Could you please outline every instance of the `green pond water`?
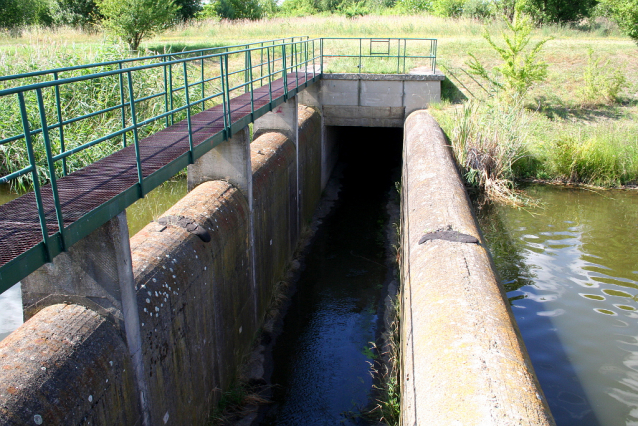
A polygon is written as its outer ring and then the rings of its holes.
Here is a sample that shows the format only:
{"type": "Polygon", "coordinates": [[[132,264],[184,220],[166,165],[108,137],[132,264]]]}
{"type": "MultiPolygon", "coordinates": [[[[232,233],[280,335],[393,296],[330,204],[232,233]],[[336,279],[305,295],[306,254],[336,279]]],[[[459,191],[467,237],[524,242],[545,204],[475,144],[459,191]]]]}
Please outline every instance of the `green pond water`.
{"type": "Polygon", "coordinates": [[[638,262],[638,191],[590,191],[547,186],[532,186],[525,189],[530,195],[541,200],[544,207],[528,209],[489,205],[477,208],[480,224],[491,251],[540,382],[558,425],[599,426],[638,425],[638,262]]]}
{"type": "MultiPolygon", "coordinates": [[[[144,198],[139,200],[127,209],[127,217],[130,235],[133,235],[173,205],[186,194],[186,179],[176,179],[167,182],[152,191],[144,198]]],[[[0,341],[23,323],[22,303],[20,287],[19,283],[0,295],[0,341]]],[[[17,193],[10,191],[8,187],[0,185],[0,204],[3,204],[19,196],[17,193]]]]}

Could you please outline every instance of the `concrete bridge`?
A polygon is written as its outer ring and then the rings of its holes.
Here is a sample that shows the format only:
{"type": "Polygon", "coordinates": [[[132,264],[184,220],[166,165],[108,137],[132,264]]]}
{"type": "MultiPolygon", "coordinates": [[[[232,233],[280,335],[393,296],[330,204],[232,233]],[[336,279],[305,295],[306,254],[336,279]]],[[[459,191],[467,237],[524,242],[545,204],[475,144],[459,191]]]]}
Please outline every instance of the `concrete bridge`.
{"type": "MultiPolygon", "coordinates": [[[[497,279],[443,133],[424,108],[441,98],[439,73],[378,75],[314,73],[308,78],[307,66],[303,80],[296,79],[294,90],[287,91],[293,74],[281,83],[282,97],[259,114],[251,93],[248,114],[231,122],[225,138],[188,164],[188,195],[129,240],[125,210],[116,211],[107,222],[63,250],[22,281],[26,323],[0,343],[0,418],[3,424],[80,424],[181,425],[204,424],[223,391],[228,388],[261,325],[275,286],[288,267],[304,227],[312,216],[340,150],[333,136],[335,126],[404,127],[402,206],[402,425],[549,425],[554,423],[497,279]]],[[[204,140],[212,140],[214,120],[197,128],[204,140]]],[[[191,121],[173,125],[191,129],[191,121]]]]}

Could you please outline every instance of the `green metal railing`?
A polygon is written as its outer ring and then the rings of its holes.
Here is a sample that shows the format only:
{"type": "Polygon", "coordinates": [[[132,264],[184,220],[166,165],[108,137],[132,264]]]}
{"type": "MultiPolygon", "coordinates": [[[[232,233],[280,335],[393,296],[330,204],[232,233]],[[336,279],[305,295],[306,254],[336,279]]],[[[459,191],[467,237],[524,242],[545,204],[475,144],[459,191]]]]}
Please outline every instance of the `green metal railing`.
{"type": "Polygon", "coordinates": [[[0,90],[0,107],[11,115],[2,119],[9,125],[0,128],[0,168],[13,154],[23,161],[13,170],[0,169],[0,183],[21,182],[34,191],[43,241],[24,255],[6,262],[0,268],[0,293],[44,263],[49,261],[114,216],[114,210],[121,211],[263,114],[319,79],[333,57],[358,61],[357,71],[361,72],[368,59],[397,61],[397,71],[409,61],[426,59],[434,72],[436,64],[436,39],[352,39],[294,37],[246,44],[151,56],[0,77],[0,83],[17,85],[0,90]],[[86,157],[99,159],[130,145],[134,145],[137,176],[137,184],[88,214],[83,219],[65,227],[56,180],[98,160],[80,161],[78,153],[87,153],[86,157]],[[178,122],[185,122],[188,129],[189,151],[148,177],[143,175],[140,145],[141,139],[178,122]],[[216,105],[223,105],[223,130],[211,137],[211,143],[193,146],[192,115],[216,105]],[[50,182],[58,232],[49,236],[41,186],[50,182]],[[244,93],[250,93],[250,114],[234,118],[230,100],[244,93]],[[254,89],[268,86],[268,106],[255,110],[254,89]],[[429,44],[427,54],[407,55],[407,48],[412,41],[429,44]],[[283,79],[284,96],[274,96],[273,81],[283,79]],[[302,74],[304,84],[289,89],[289,75],[298,81],[302,74]],[[358,44],[358,54],[346,51],[353,42],[358,44]],[[24,85],[33,78],[47,80],[24,85]],[[80,75],[64,76],[66,72],[80,75]],[[28,255],[35,249],[36,255],[28,255]]]}

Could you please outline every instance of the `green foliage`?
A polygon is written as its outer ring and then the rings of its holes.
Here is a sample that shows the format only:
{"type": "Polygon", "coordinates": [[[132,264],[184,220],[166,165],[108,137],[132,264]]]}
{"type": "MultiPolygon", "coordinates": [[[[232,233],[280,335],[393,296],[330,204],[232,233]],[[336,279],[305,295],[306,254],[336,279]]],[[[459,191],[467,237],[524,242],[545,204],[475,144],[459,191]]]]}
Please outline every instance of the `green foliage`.
{"type": "Polygon", "coordinates": [[[369,14],[370,10],[366,5],[364,1],[354,1],[347,4],[342,4],[339,11],[347,17],[351,19],[369,14]]]}
{"type": "Polygon", "coordinates": [[[549,175],[566,181],[608,186],[615,186],[638,180],[638,135],[628,133],[623,137],[619,137],[618,130],[604,126],[592,132],[585,133],[571,129],[557,133],[546,145],[542,154],[544,167],[549,175]]]}
{"type": "Polygon", "coordinates": [[[234,20],[246,19],[251,20],[257,20],[262,18],[264,14],[262,6],[258,0],[213,0],[206,7],[214,11],[217,16],[223,19],[234,20]]]}
{"type": "Polygon", "coordinates": [[[599,0],[524,0],[523,4],[525,11],[531,15],[536,22],[550,23],[548,22],[557,23],[574,22],[590,16],[594,8],[599,0]]]}
{"type": "Polygon", "coordinates": [[[532,24],[530,19],[517,10],[514,15],[512,22],[506,22],[511,35],[503,33],[504,47],[497,45],[485,30],[484,37],[492,48],[496,51],[503,61],[502,65],[494,68],[493,72],[489,72],[472,53],[468,53],[472,59],[467,62],[471,73],[489,82],[495,91],[503,91],[506,97],[513,99],[523,97],[534,83],[545,80],[547,73],[547,63],[537,59],[539,52],[548,39],[544,39],[537,43],[525,54],[526,49],[531,39],[532,24]]]}
{"type": "Polygon", "coordinates": [[[601,0],[601,4],[607,9],[624,33],[638,43],[638,0],[601,0]]]}
{"type": "Polygon", "coordinates": [[[314,14],[319,11],[315,4],[314,0],[284,0],[280,7],[280,13],[285,16],[305,16],[314,14]]]}
{"type": "Polygon", "coordinates": [[[202,9],[201,0],[174,0],[175,4],[178,8],[177,14],[178,18],[183,21],[187,21],[195,17],[202,9]]]}
{"type": "Polygon", "coordinates": [[[0,28],[6,28],[10,29],[26,25],[38,25],[49,26],[54,22],[50,6],[47,0],[0,0],[0,28]]]}
{"type": "Polygon", "coordinates": [[[591,47],[588,51],[588,64],[583,74],[584,85],[579,91],[579,96],[581,101],[581,105],[588,107],[607,104],[612,104],[619,101],[619,93],[628,84],[625,77],[620,70],[616,69],[612,71],[609,59],[601,65],[602,58],[595,57],[594,51],[591,47]]]}
{"type": "Polygon", "coordinates": [[[465,0],[433,0],[432,5],[432,9],[435,15],[445,17],[459,17],[463,14],[463,10],[465,2],[465,0]]]}
{"type": "Polygon", "coordinates": [[[105,18],[103,22],[104,26],[127,43],[132,51],[137,51],[142,40],[169,27],[174,23],[178,9],[173,0],[99,0],[98,5],[101,13],[105,18]]]}
{"type": "Polygon", "coordinates": [[[432,7],[431,0],[397,0],[395,5],[395,9],[400,12],[410,14],[420,13],[430,11],[432,7]]]}

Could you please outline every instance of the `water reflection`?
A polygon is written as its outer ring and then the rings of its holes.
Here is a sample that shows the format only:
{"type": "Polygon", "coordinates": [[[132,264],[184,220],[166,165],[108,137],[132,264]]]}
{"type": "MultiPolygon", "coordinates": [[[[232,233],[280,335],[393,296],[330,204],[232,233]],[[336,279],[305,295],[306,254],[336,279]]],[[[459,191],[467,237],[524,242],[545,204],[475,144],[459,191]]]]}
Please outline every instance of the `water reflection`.
{"type": "Polygon", "coordinates": [[[637,270],[638,248],[634,243],[638,235],[638,194],[618,191],[599,193],[587,191],[532,185],[527,191],[544,202],[544,208],[529,211],[500,206],[481,210],[481,223],[497,221],[498,227],[483,227],[490,249],[496,242],[493,254],[497,267],[506,283],[518,279],[514,275],[519,268],[525,283],[514,290],[506,286],[511,301],[515,297],[514,313],[558,425],[638,425],[638,334],[637,313],[638,275],[637,270]],[[502,240],[510,241],[503,250],[502,240]],[[494,235],[494,231],[508,235],[494,235]],[[503,253],[509,249],[517,253],[503,253]]]}

